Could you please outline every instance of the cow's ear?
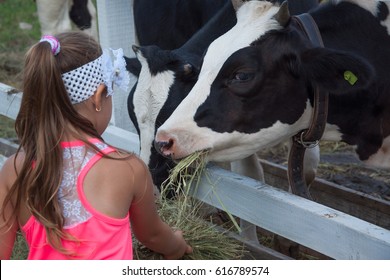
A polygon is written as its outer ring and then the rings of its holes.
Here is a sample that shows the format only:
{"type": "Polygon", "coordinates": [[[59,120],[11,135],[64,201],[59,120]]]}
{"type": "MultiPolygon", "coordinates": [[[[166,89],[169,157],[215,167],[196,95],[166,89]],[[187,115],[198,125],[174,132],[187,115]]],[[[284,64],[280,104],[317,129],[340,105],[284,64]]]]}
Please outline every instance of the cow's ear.
{"type": "Polygon", "coordinates": [[[193,73],[194,67],[189,63],[187,63],[183,65],[183,71],[185,75],[189,75],[193,73]]]}
{"type": "Polygon", "coordinates": [[[176,73],[177,77],[179,77],[179,76],[184,80],[190,80],[197,79],[199,73],[199,69],[197,67],[192,64],[187,62],[187,63],[181,65],[178,73],[176,73]]]}
{"type": "Polygon", "coordinates": [[[126,64],[126,69],[131,73],[137,77],[139,77],[139,76],[141,69],[141,64],[137,58],[129,58],[125,56],[124,57],[126,64]]]}
{"type": "Polygon", "coordinates": [[[317,85],[322,89],[334,93],[345,93],[366,88],[371,82],[375,74],[375,71],[371,65],[364,59],[358,56],[342,52],[338,52],[324,48],[314,48],[304,52],[301,56],[302,69],[310,81],[317,85]]]}
{"type": "Polygon", "coordinates": [[[284,1],[281,5],[278,12],[276,13],[274,17],[280,25],[284,27],[287,26],[287,25],[290,20],[290,14],[287,1],[284,1]]]}

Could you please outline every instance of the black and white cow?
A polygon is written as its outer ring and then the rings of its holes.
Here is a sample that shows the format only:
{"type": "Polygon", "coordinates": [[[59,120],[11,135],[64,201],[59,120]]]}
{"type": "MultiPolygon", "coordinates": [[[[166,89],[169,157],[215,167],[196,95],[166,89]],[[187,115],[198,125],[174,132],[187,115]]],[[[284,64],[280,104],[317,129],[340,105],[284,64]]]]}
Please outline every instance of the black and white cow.
{"type": "MultiPolygon", "coordinates": [[[[225,34],[217,39],[209,46],[196,84],[166,122],[158,129],[155,140],[161,153],[174,159],[180,159],[196,151],[209,150],[208,161],[225,161],[241,159],[261,149],[275,145],[290,138],[298,132],[308,127],[313,109],[313,88],[329,93],[328,117],[323,140],[343,141],[356,147],[356,152],[360,159],[370,165],[386,168],[390,168],[390,81],[387,76],[390,71],[390,39],[382,17],[364,8],[368,1],[350,0],[324,3],[310,13],[319,28],[325,48],[314,47],[287,13],[285,5],[281,7],[262,1],[251,1],[242,3],[237,12],[237,24],[225,34]]],[[[383,6],[379,10],[388,14],[388,9],[379,3],[375,7],[383,6]]]]}
{"type": "Polygon", "coordinates": [[[41,31],[42,35],[59,33],[72,30],[74,25],[79,29],[94,37],[98,41],[98,36],[96,16],[96,9],[91,0],[36,0],[38,18],[40,23],[41,31]]]}
{"type": "MultiPolygon", "coordinates": [[[[135,48],[138,58],[142,63],[142,72],[132,71],[139,75],[138,82],[129,95],[128,102],[129,115],[137,130],[140,137],[140,156],[148,165],[152,174],[154,182],[158,187],[167,178],[169,171],[174,165],[172,161],[160,155],[153,146],[153,141],[157,128],[163,123],[186,96],[196,82],[202,61],[202,57],[207,48],[212,41],[230,29],[236,22],[236,16],[232,4],[229,0],[222,10],[185,44],[180,48],[170,51],[164,50],[160,47],[154,46],[146,46],[135,48]]],[[[298,13],[306,11],[317,4],[317,0],[290,0],[294,13],[298,13]]],[[[130,61],[127,68],[134,66],[130,61]]]]}

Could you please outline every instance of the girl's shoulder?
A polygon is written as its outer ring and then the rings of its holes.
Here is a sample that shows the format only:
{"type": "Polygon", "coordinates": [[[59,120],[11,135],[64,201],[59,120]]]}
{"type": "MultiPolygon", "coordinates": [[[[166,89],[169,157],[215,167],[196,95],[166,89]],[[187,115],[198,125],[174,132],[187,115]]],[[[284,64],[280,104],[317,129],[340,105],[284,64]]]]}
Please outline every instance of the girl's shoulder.
{"type": "Polygon", "coordinates": [[[109,156],[113,158],[108,160],[109,164],[114,168],[124,169],[122,171],[128,174],[131,174],[136,177],[140,175],[145,176],[148,171],[148,167],[147,166],[142,160],[139,156],[133,153],[129,153],[121,151],[114,151],[109,154],[109,156]]]}
{"type": "Polygon", "coordinates": [[[110,178],[118,183],[122,182],[127,185],[131,182],[136,185],[141,182],[144,183],[145,177],[149,175],[149,171],[147,165],[135,154],[122,151],[115,150],[106,155],[109,157],[104,157],[99,160],[96,165],[96,169],[92,171],[98,177],[103,177],[106,179],[110,178]]]}

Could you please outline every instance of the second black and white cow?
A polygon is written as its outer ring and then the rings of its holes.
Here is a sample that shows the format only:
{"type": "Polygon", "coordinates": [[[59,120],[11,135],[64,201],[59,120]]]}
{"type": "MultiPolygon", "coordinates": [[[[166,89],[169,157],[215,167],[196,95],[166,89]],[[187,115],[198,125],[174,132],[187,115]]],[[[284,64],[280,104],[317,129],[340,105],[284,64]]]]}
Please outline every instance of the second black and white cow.
{"type": "Polygon", "coordinates": [[[171,160],[161,156],[154,148],[153,143],[156,130],[170,115],[187,94],[195,83],[201,66],[202,56],[210,43],[215,39],[229,30],[236,22],[236,15],[230,0],[225,5],[209,22],[181,47],[173,50],[166,50],[154,45],[150,46],[134,47],[136,55],[142,66],[137,83],[130,93],[128,99],[128,107],[129,115],[138,132],[140,139],[140,156],[148,165],[152,175],[154,183],[158,188],[167,179],[170,169],[175,165],[171,160]]]}
{"type": "Polygon", "coordinates": [[[163,0],[134,0],[133,5],[133,11],[136,36],[138,40],[138,44],[142,46],[155,45],[163,49],[168,50],[179,48],[201,28],[226,4],[228,0],[215,0],[211,1],[207,0],[163,0]]]}
{"type": "MultiPolygon", "coordinates": [[[[185,43],[214,16],[229,0],[219,0],[215,1],[201,0],[190,1],[184,0],[133,0],[133,13],[135,36],[135,41],[138,46],[156,46],[164,50],[173,50],[179,48],[185,43]]],[[[138,77],[141,69],[141,63],[135,58],[125,57],[128,71],[138,77]]]]}
{"type": "MultiPolygon", "coordinates": [[[[208,160],[225,161],[241,159],[261,149],[275,145],[290,138],[298,132],[307,128],[312,116],[314,88],[329,93],[329,107],[326,127],[322,140],[343,141],[356,147],[356,152],[360,159],[368,164],[385,168],[390,168],[390,81],[387,76],[390,71],[390,38],[381,18],[361,7],[351,0],[325,3],[310,13],[320,32],[325,48],[314,47],[287,12],[285,5],[281,7],[262,1],[244,2],[237,12],[237,24],[230,30],[211,44],[206,54],[198,80],[186,98],[163,125],[158,129],[155,140],[161,153],[174,159],[180,159],[198,150],[209,150],[208,160]]],[[[367,1],[360,1],[364,7],[367,1]]]]}

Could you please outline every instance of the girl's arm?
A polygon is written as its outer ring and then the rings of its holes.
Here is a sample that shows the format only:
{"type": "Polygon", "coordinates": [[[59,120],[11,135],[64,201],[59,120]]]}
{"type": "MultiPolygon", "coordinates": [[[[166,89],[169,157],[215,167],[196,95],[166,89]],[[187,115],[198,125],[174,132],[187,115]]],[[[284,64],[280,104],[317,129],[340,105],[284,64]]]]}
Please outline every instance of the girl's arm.
{"type": "MultiPolygon", "coordinates": [[[[15,212],[12,203],[8,203],[4,209],[4,211],[0,212],[0,260],[10,259],[12,252],[18,228],[18,223],[14,214],[15,212]]],[[[14,162],[14,155],[13,157],[8,158],[0,171],[0,209],[3,209],[4,201],[5,198],[8,193],[13,181],[15,177],[14,162]]]]}
{"type": "Polygon", "coordinates": [[[134,184],[135,192],[134,198],[130,210],[130,217],[133,231],[137,239],[148,248],[163,255],[167,259],[176,259],[180,258],[185,254],[191,253],[192,249],[185,241],[180,230],[174,231],[165,223],[160,218],[156,209],[155,198],[153,192],[153,183],[149,171],[146,166],[141,160],[137,160],[135,163],[133,159],[132,164],[134,170],[135,176],[134,184]]]}

